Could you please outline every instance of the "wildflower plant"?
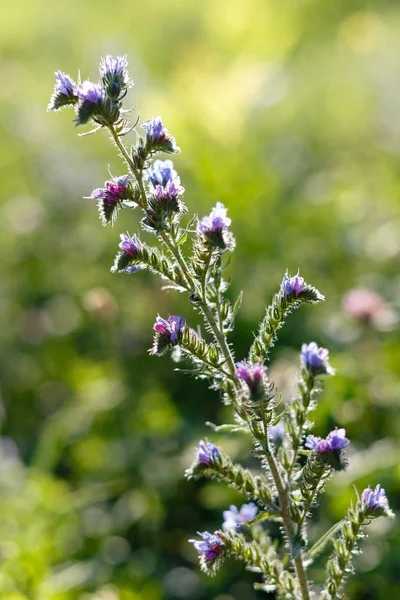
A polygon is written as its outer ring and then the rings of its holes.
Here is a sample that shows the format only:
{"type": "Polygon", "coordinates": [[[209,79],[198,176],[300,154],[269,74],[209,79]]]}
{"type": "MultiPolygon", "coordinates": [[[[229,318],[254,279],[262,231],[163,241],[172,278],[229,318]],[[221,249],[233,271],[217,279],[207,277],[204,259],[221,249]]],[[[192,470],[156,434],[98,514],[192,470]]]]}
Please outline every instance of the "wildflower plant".
{"type": "Polygon", "coordinates": [[[293,309],[325,300],[322,294],[298,274],[285,273],[271,304],[267,308],[247,356],[237,360],[229,340],[241,303],[242,293],[233,304],[227,294],[228,282],[224,277],[224,268],[235,248],[235,241],[226,207],[220,202],[205,216],[186,219],[187,208],[183,198],[185,190],[171,160],[160,158],[162,154],[175,155],[180,149],[158,115],[138,125],[138,120],[130,127],[128,120],[129,110],[123,109],[123,100],[131,84],[126,57],[106,56],[100,63],[98,82],[74,80],[58,70],[54,90],[48,108],[55,111],[69,107],[74,108],[76,125],[94,124],[91,134],[101,129],[106,130],[124,163],[126,173],[107,181],[88,196],[96,201],[102,225],[114,225],[121,212],[139,208],[142,212],[141,228],[144,235],[121,233],[119,247],[111,271],[126,276],[145,269],[159,276],[168,287],[187,294],[190,306],[204,319],[204,332],[192,329],[182,316],[156,316],[150,355],[160,356],[179,347],[181,356],[191,363],[190,374],[208,380],[210,385],[232,409],[233,423],[211,426],[216,432],[249,433],[254,443],[254,452],[260,461],[260,470],[256,474],[236,463],[212,441],[206,439],[199,442],[193,463],[186,473],[188,479],[212,479],[231,486],[241,493],[245,501],[240,508],[232,505],[224,511],[221,528],[214,532],[203,532],[190,541],[198,553],[202,570],[213,575],[229,556],[241,560],[259,579],[254,588],[268,592],[275,590],[277,598],[309,600],[317,589],[309,580],[307,569],[321,550],[332,540],[333,548],[327,563],[327,579],[319,597],[326,599],[342,598],[343,581],[352,571],[351,561],[371,519],[391,515],[385,492],[380,486],[364,490],[342,520],[311,546],[308,536],[308,522],[329,478],[347,467],[346,448],[350,442],[343,428],[336,428],[324,438],[310,433],[314,426],[310,418],[318,399],[322,379],[335,374],[328,361],[329,352],[315,343],[303,344],[300,354],[296,396],[283,409],[279,405],[275,386],[269,375],[267,362],[279,330],[293,309]],[[280,524],[281,538],[273,540],[268,531],[269,520],[280,524]],[[136,142],[129,147],[123,140],[131,130],[136,130],[136,142]],[[150,245],[151,234],[156,243],[150,245]]]}

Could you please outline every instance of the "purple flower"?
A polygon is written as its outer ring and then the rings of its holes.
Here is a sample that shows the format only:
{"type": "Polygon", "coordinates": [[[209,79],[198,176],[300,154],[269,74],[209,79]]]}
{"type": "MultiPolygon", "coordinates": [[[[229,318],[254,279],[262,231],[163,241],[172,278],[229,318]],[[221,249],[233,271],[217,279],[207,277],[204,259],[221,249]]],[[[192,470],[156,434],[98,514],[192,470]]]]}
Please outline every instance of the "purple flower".
{"type": "Polygon", "coordinates": [[[120,76],[124,74],[127,68],[128,64],[126,56],[120,57],[118,56],[115,60],[111,55],[107,55],[106,57],[101,59],[100,68],[100,73],[102,77],[106,76],[110,74],[113,75],[120,76]]]}
{"type": "Polygon", "coordinates": [[[147,177],[153,186],[156,197],[160,200],[169,203],[176,202],[184,192],[184,187],[180,185],[180,178],[177,173],[173,168],[173,162],[168,160],[166,161],[157,160],[147,172],[147,177]]]}
{"type": "Polygon", "coordinates": [[[223,530],[237,529],[240,524],[250,521],[255,517],[258,511],[257,507],[253,502],[248,504],[243,504],[239,510],[235,505],[230,505],[229,510],[223,512],[224,521],[223,526],[223,530]]]}
{"type": "Polygon", "coordinates": [[[154,330],[167,341],[174,342],[178,341],[179,334],[184,325],[184,321],[183,317],[177,316],[169,316],[168,320],[165,320],[158,315],[155,322],[154,326],[154,330]]]}
{"type": "Polygon", "coordinates": [[[55,72],[56,78],[56,83],[48,106],[48,110],[57,110],[65,106],[76,104],[77,100],[78,100],[77,95],[76,85],[69,75],[65,74],[60,71],[55,72]]]}
{"type": "Polygon", "coordinates": [[[98,188],[93,191],[90,198],[98,199],[104,201],[108,205],[114,205],[118,203],[124,199],[128,199],[128,192],[129,176],[125,175],[117,178],[113,181],[106,181],[103,188],[98,188]]]}
{"type": "Polygon", "coordinates": [[[177,172],[174,170],[172,160],[161,161],[163,160],[156,160],[151,167],[147,170],[146,174],[147,178],[155,188],[158,185],[165,187],[168,181],[177,177],[177,172]]]}
{"type": "Polygon", "coordinates": [[[286,272],[282,281],[281,288],[285,295],[289,296],[293,295],[297,297],[305,288],[305,282],[303,278],[299,276],[299,271],[295,276],[291,277],[288,274],[288,272],[286,272]]]}
{"type": "Polygon", "coordinates": [[[385,490],[378,484],[373,491],[369,486],[364,490],[362,494],[362,505],[364,512],[368,514],[368,516],[380,516],[389,513],[389,504],[386,495],[385,490]]]}
{"type": "Polygon", "coordinates": [[[321,454],[329,453],[333,453],[342,449],[346,447],[350,443],[346,437],[346,430],[343,428],[339,429],[337,428],[329,433],[326,439],[312,435],[307,435],[305,446],[310,449],[315,450],[321,454]]]}
{"type": "Polygon", "coordinates": [[[75,88],[76,88],[75,84],[69,75],[63,73],[60,71],[55,72],[56,78],[56,83],[54,91],[58,93],[58,94],[62,94],[66,96],[71,95],[75,95],[75,88]]]}
{"type": "Polygon", "coordinates": [[[314,341],[309,344],[303,344],[301,351],[301,361],[305,368],[315,375],[327,373],[333,374],[334,370],[330,366],[328,362],[329,352],[327,349],[318,346],[314,341]]]}
{"type": "Polygon", "coordinates": [[[221,459],[221,455],[220,450],[213,442],[209,442],[201,440],[198,445],[197,454],[197,460],[202,463],[208,465],[212,463],[221,459]]]}
{"type": "Polygon", "coordinates": [[[137,257],[140,253],[140,245],[138,240],[135,235],[131,236],[124,234],[120,234],[121,241],[119,247],[124,253],[132,257],[137,257]]]}
{"type": "Polygon", "coordinates": [[[149,151],[163,151],[167,153],[175,153],[180,151],[180,148],[176,146],[176,142],[167,129],[163,125],[161,117],[157,116],[158,117],[152,117],[141,125],[146,132],[146,144],[149,151]]]}
{"type": "Polygon", "coordinates": [[[227,215],[227,210],[222,203],[218,202],[209,215],[204,217],[198,222],[197,231],[199,234],[204,236],[208,242],[215,246],[225,249],[228,245],[232,245],[232,241],[230,241],[229,236],[226,231],[231,223],[231,219],[227,215]]]}
{"type": "Polygon", "coordinates": [[[199,555],[204,555],[207,561],[212,561],[217,558],[221,551],[224,543],[221,537],[218,533],[211,534],[207,532],[198,533],[203,539],[203,541],[196,540],[194,539],[190,539],[189,542],[193,544],[199,555]]]}
{"type": "Polygon", "coordinates": [[[104,97],[104,92],[101,86],[90,81],[86,80],[78,87],[77,92],[78,97],[84,102],[92,104],[97,104],[103,101],[104,97]]]}
{"type": "Polygon", "coordinates": [[[285,436],[285,431],[284,427],[283,420],[280,420],[276,425],[268,427],[268,434],[272,440],[274,442],[275,446],[280,447],[282,443],[285,436]]]}
{"type": "Polygon", "coordinates": [[[114,58],[109,55],[101,60],[100,67],[100,73],[102,80],[102,82],[109,95],[114,99],[118,98],[121,92],[129,87],[130,83],[129,75],[127,69],[128,64],[126,56],[114,58]]]}
{"type": "Polygon", "coordinates": [[[199,221],[197,229],[199,233],[206,235],[210,234],[219,233],[228,228],[231,223],[231,219],[227,217],[227,210],[222,203],[218,202],[212,210],[209,216],[205,216],[199,221]]]}
{"type": "Polygon", "coordinates": [[[263,376],[265,375],[267,368],[259,363],[256,363],[252,365],[248,365],[245,360],[241,361],[236,364],[235,376],[237,379],[245,381],[249,388],[253,396],[258,396],[262,394],[263,388],[263,376]]]}

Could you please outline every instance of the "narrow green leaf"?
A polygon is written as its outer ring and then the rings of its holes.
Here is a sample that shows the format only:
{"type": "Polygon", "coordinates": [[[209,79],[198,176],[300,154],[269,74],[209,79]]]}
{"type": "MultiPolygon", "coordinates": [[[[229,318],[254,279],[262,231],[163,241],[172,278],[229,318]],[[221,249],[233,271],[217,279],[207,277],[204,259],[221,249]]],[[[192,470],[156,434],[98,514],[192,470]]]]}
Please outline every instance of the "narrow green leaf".
{"type": "Polygon", "coordinates": [[[273,519],[277,517],[280,517],[280,512],[277,508],[270,507],[270,509],[266,511],[264,511],[260,513],[253,519],[252,520],[241,523],[239,524],[245,526],[250,526],[256,523],[258,523],[268,519],[273,519]]]}
{"type": "Polygon", "coordinates": [[[250,433],[249,429],[244,427],[239,426],[234,424],[223,424],[219,426],[218,426],[211,422],[206,422],[206,425],[210,427],[216,432],[237,432],[250,433]]]}
{"type": "Polygon", "coordinates": [[[342,527],[343,521],[341,520],[333,526],[324,534],[321,537],[312,547],[309,552],[310,557],[313,558],[319,554],[325,547],[330,540],[340,529],[342,527]]]}

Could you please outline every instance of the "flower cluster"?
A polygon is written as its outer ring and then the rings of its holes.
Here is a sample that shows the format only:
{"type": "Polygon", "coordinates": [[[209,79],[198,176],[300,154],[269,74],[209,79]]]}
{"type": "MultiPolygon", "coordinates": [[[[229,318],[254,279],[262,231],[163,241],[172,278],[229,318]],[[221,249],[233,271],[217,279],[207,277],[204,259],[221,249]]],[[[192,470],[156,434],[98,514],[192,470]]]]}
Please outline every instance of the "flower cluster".
{"type": "MultiPolygon", "coordinates": [[[[124,115],[123,100],[131,84],[126,57],[108,55],[101,60],[99,81],[74,82],[69,75],[57,70],[55,87],[48,109],[56,111],[68,106],[75,107],[77,125],[92,121],[97,129],[106,128],[130,174],[108,180],[89,196],[97,201],[103,224],[114,223],[122,206],[143,211],[142,228],[153,235],[160,247],[151,247],[135,234],[121,233],[118,253],[111,271],[132,273],[145,268],[161,276],[168,288],[187,294],[190,303],[204,321],[204,334],[187,326],[182,316],[157,317],[154,326],[154,339],[150,354],[158,356],[171,349],[174,361],[189,360],[191,369],[179,369],[202,380],[207,379],[234,413],[233,423],[219,425],[209,424],[216,432],[246,432],[253,441],[253,460],[260,459],[262,468],[257,474],[235,462],[212,441],[200,440],[195,460],[186,474],[189,479],[206,478],[227,484],[243,495],[247,503],[224,510],[222,531],[200,533],[201,540],[190,539],[200,557],[201,568],[212,575],[228,555],[238,558],[261,577],[258,588],[268,592],[276,590],[278,597],[308,600],[311,596],[304,551],[308,540],[307,529],[310,512],[318,501],[327,479],[348,465],[343,453],[349,442],[344,428],[337,428],[324,439],[307,433],[313,425],[309,415],[317,403],[319,375],[332,374],[328,350],[313,342],[302,345],[295,397],[280,408],[274,383],[266,374],[266,363],[279,331],[289,314],[306,303],[315,304],[324,299],[318,290],[305,282],[298,272],[292,277],[287,271],[263,317],[246,359],[236,363],[233,347],[228,337],[233,330],[236,315],[240,308],[241,294],[234,304],[226,294],[229,282],[224,278],[227,251],[233,251],[235,243],[227,210],[220,202],[193,227],[196,217],[183,225],[186,208],[182,199],[184,189],[171,160],[153,160],[159,151],[170,154],[180,151],[174,138],[165,127],[160,117],[151,117],[142,124],[145,135],[138,134],[136,144],[131,149],[123,143],[131,128],[124,115]],[[272,541],[264,527],[266,519],[278,521],[280,534],[272,541]]],[[[349,564],[352,553],[362,535],[362,529],[372,518],[391,515],[385,492],[378,484],[375,489],[365,488],[362,496],[341,522],[341,537],[335,539],[327,567],[328,574],[321,598],[336,598],[345,575],[351,571],[349,564]]],[[[328,532],[308,551],[311,558],[336,534],[328,532]]]]}
{"type": "Polygon", "coordinates": [[[56,84],[48,106],[48,110],[57,110],[69,106],[75,106],[77,116],[76,121],[77,125],[86,124],[90,119],[99,127],[117,125],[120,120],[121,101],[127,90],[132,84],[128,74],[126,57],[116,57],[106,56],[100,62],[100,79],[97,83],[87,80],[77,84],[67,75],[60,71],[56,71],[56,84]]]}

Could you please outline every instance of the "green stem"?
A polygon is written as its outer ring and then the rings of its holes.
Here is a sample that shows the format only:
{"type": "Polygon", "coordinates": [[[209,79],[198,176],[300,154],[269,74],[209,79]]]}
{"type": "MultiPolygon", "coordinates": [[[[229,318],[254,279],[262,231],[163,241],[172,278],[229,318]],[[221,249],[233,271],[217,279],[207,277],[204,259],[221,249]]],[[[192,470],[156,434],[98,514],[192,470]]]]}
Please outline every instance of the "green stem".
{"type": "MultiPolygon", "coordinates": [[[[282,480],[281,475],[276,462],[274,456],[270,451],[268,443],[268,437],[263,443],[268,464],[270,468],[273,479],[278,492],[281,514],[287,535],[291,541],[295,533],[294,529],[294,525],[290,517],[289,510],[289,500],[287,491],[282,480]]],[[[302,596],[302,600],[310,600],[307,576],[302,557],[302,551],[294,558],[296,572],[302,596]]]]}

